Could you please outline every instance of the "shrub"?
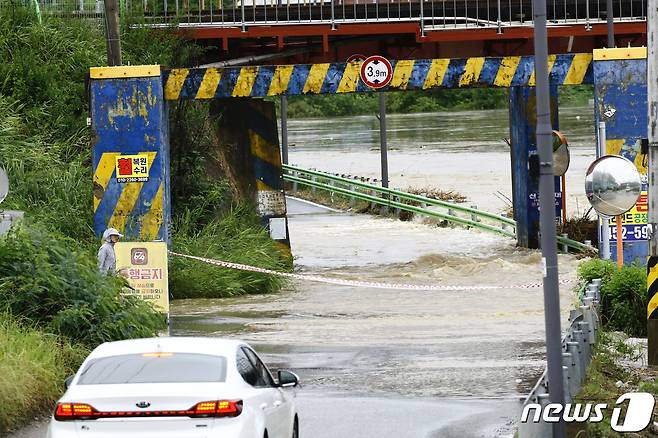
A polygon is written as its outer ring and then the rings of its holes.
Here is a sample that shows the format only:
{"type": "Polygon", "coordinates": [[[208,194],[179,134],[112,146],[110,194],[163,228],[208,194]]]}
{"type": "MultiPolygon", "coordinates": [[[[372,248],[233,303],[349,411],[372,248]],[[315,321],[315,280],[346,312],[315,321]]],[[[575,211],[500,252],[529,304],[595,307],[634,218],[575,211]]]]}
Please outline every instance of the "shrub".
{"type": "MultiPolygon", "coordinates": [[[[178,252],[250,265],[277,270],[283,270],[287,268],[274,243],[265,230],[255,220],[249,223],[248,218],[255,216],[250,207],[242,206],[232,210],[220,220],[208,223],[199,231],[194,231],[197,227],[188,225],[195,219],[191,213],[177,219],[173,242],[174,250],[178,252]]],[[[175,257],[170,260],[169,280],[170,290],[175,298],[188,298],[197,297],[212,298],[225,297],[243,294],[261,293],[277,290],[285,283],[283,279],[269,275],[228,269],[184,258],[175,257]]]]}
{"type": "Polygon", "coordinates": [[[164,319],[148,304],[138,299],[119,295],[125,282],[122,278],[101,276],[98,271],[95,258],[75,250],[76,242],[35,227],[21,226],[0,239],[0,306],[5,307],[14,315],[39,324],[47,330],[90,345],[95,345],[105,341],[154,336],[164,325],[164,319]]]}
{"type": "Polygon", "coordinates": [[[635,266],[625,266],[620,269],[616,269],[607,281],[603,283],[601,291],[602,316],[608,329],[625,331],[629,336],[641,337],[647,335],[646,315],[647,297],[647,279],[646,268],[635,266]]]}
{"type": "Polygon", "coordinates": [[[67,376],[75,372],[87,353],[85,349],[71,344],[66,340],[54,335],[42,333],[30,325],[23,325],[6,313],[0,313],[0,434],[8,430],[32,419],[34,415],[46,409],[51,409],[54,402],[61,394],[62,383],[67,376]]]}
{"type": "Polygon", "coordinates": [[[581,293],[587,283],[596,278],[602,279],[601,298],[601,316],[603,324],[607,329],[624,331],[631,336],[646,336],[646,307],[647,303],[646,268],[639,266],[625,266],[620,269],[610,260],[593,259],[582,263],[578,269],[581,293]]]}

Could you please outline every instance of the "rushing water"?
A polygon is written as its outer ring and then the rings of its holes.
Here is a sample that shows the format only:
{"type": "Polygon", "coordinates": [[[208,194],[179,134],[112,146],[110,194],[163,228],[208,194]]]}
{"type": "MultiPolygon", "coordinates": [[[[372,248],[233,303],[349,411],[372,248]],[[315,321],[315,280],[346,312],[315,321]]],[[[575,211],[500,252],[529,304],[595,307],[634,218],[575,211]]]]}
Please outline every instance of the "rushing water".
{"type": "MultiPolygon", "coordinates": [[[[299,373],[307,388],[323,395],[304,403],[321,412],[320,399],[336,392],[358,404],[359,396],[442,398],[446,401],[466,397],[488,403],[493,432],[484,436],[508,435],[516,417],[518,396],[527,392],[545,365],[543,302],[542,288],[518,288],[513,286],[541,281],[540,252],[515,248],[512,239],[460,228],[444,228],[371,216],[307,210],[290,205],[290,235],[297,270],[352,279],[413,284],[494,285],[502,289],[443,292],[357,288],[295,281],[281,294],[228,299],[175,301],[172,308],[173,334],[239,337],[255,345],[271,365],[288,367],[299,373]]],[[[501,139],[508,136],[506,111],[471,112],[389,116],[390,163],[392,186],[429,186],[455,190],[468,196],[470,202],[488,210],[504,209],[505,202],[492,194],[499,192],[511,198],[509,149],[501,139]]],[[[365,116],[327,120],[303,120],[290,122],[291,162],[318,169],[376,177],[379,170],[378,129],[375,117],[365,116]]],[[[572,145],[572,165],[569,178],[571,209],[582,194],[584,169],[593,155],[593,124],[589,109],[562,109],[561,124],[572,145]]],[[[560,255],[561,279],[574,279],[576,262],[574,256],[560,255]]],[[[573,299],[571,285],[560,288],[563,328],[573,299]]],[[[319,437],[337,436],[329,416],[311,435],[319,437]]],[[[404,436],[428,436],[417,431],[404,436]]],[[[393,428],[388,436],[402,436],[393,428]]],[[[353,436],[363,426],[356,422],[353,436]]]]}
{"type": "MultiPolygon", "coordinates": [[[[424,114],[388,115],[389,176],[391,187],[432,187],[460,192],[469,198],[469,202],[489,211],[501,211],[511,203],[504,198],[511,199],[511,167],[509,147],[502,139],[510,136],[507,110],[452,112],[424,114]]],[[[380,172],[378,119],[374,116],[364,116],[327,119],[294,120],[289,122],[290,163],[339,173],[379,178],[380,172]]],[[[595,158],[594,118],[593,107],[577,107],[560,109],[560,130],[567,136],[571,149],[571,164],[567,176],[567,204],[569,215],[580,215],[590,208],[584,193],[585,170],[595,158]]]]}

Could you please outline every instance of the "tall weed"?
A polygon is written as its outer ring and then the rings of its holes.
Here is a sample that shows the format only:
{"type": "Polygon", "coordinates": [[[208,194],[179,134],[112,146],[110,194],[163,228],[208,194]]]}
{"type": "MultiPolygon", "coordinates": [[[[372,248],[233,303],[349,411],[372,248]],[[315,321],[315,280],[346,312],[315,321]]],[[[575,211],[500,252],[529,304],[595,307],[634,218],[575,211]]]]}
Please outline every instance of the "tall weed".
{"type": "Polygon", "coordinates": [[[89,345],[96,345],[105,341],[154,336],[164,325],[164,320],[151,306],[141,300],[120,296],[124,283],[122,278],[101,276],[96,266],[96,259],[76,250],[77,242],[34,227],[22,226],[13,230],[7,235],[0,237],[0,307],[6,308],[14,315],[39,324],[52,332],[89,345]]]}
{"type": "Polygon", "coordinates": [[[6,313],[0,313],[0,434],[29,420],[46,409],[51,409],[54,402],[60,396],[63,382],[66,377],[75,372],[87,353],[87,350],[55,335],[43,333],[24,321],[20,322],[6,313]]]}
{"type": "MultiPolygon", "coordinates": [[[[252,265],[277,270],[289,269],[268,234],[255,220],[251,221],[245,220],[256,216],[247,205],[232,210],[219,220],[208,223],[198,231],[190,223],[193,219],[192,214],[178,218],[173,241],[175,251],[205,257],[252,265]]],[[[243,294],[262,293],[277,290],[285,284],[284,280],[278,277],[258,273],[237,271],[186,259],[174,257],[170,263],[169,281],[171,290],[175,298],[226,297],[243,294]]]]}

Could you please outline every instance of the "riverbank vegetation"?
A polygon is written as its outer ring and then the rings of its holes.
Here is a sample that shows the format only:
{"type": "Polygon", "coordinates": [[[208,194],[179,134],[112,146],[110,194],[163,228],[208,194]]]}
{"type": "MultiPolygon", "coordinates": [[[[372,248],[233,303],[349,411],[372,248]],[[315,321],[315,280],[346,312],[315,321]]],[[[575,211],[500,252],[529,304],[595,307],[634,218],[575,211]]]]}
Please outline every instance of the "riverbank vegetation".
{"type": "Polygon", "coordinates": [[[64,379],[75,372],[88,351],[84,348],[56,335],[44,333],[33,324],[26,321],[17,319],[3,312],[0,316],[0,435],[30,420],[42,412],[51,409],[54,403],[61,394],[64,379]]]}
{"type": "MultiPolygon", "coordinates": [[[[500,88],[472,88],[468,89],[456,89],[392,92],[386,93],[387,113],[417,113],[432,112],[501,109],[508,109],[508,94],[507,89],[500,88]]],[[[290,118],[332,117],[371,114],[379,112],[379,101],[376,93],[348,93],[344,94],[297,96],[289,97],[288,113],[290,118]]],[[[561,106],[580,106],[587,105],[590,99],[593,99],[593,86],[559,87],[559,101],[561,106]]]]}
{"type": "MultiPolygon", "coordinates": [[[[41,25],[30,10],[15,7],[0,9],[0,166],[8,171],[11,191],[1,208],[26,211],[23,225],[0,239],[0,379],[0,435],[48,407],[61,392],[63,378],[78,367],[85,351],[103,341],[156,335],[163,326],[164,318],[143,302],[121,296],[122,279],[102,277],[96,267],[96,253],[100,244],[92,228],[91,130],[87,127],[88,105],[86,82],[88,67],[106,65],[102,22],[62,21],[45,17],[41,25]]],[[[254,208],[225,189],[227,179],[221,174],[210,175],[201,164],[213,152],[203,148],[202,139],[189,133],[172,140],[172,159],[186,176],[173,179],[173,243],[191,251],[202,251],[204,241],[217,242],[236,248],[228,252],[206,252],[198,255],[243,256],[239,260],[280,270],[279,252],[257,221],[254,208]]],[[[123,61],[133,64],[187,65],[201,50],[166,30],[129,27],[127,22],[122,25],[123,61]]],[[[197,264],[172,264],[170,274],[175,281],[171,290],[174,296],[188,296],[196,274],[203,272],[204,296],[224,296],[229,294],[277,291],[282,283],[259,274],[226,273],[222,268],[203,269],[197,264]]],[[[208,120],[208,107],[172,108],[172,126],[176,126],[176,116],[208,120]]]]}

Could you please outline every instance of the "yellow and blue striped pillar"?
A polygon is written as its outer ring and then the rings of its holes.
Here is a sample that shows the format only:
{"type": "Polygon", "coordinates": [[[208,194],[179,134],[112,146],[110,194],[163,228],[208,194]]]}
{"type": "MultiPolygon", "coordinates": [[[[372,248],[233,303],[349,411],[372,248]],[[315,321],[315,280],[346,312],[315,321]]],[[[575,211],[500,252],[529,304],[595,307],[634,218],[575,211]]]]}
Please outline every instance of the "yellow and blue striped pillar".
{"type": "MultiPolygon", "coordinates": [[[[648,156],[641,153],[642,139],[647,137],[648,128],[647,79],[647,48],[632,48],[600,49],[594,51],[593,64],[595,99],[595,112],[596,122],[606,122],[606,154],[620,155],[635,163],[640,173],[646,176],[648,156]]],[[[643,183],[643,195],[637,205],[622,217],[623,237],[624,263],[629,264],[637,261],[641,263],[645,261],[649,253],[648,241],[649,233],[648,223],[647,184],[645,179],[643,183]]],[[[616,224],[612,221],[601,226],[611,226],[611,248],[616,247],[616,224]]],[[[616,261],[617,254],[613,249],[610,257],[616,261]]]]}
{"type": "Polygon", "coordinates": [[[167,109],[163,94],[163,81],[160,66],[121,66],[90,68],[91,102],[91,117],[94,143],[92,152],[93,166],[93,204],[95,233],[100,237],[106,228],[116,228],[130,240],[159,240],[170,241],[169,230],[170,216],[169,146],[167,109]]]}
{"type": "Polygon", "coordinates": [[[287,214],[284,188],[282,163],[279,143],[275,104],[258,99],[249,99],[246,116],[247,132],[252,161],[252,165],[255,182],[255,199],[257,212],[261,219],[262,224],[268,231],[273,240],[277,243],[285,258],[292,260],[287,220],[287,214]]]}
{"type": "MultiPolygon", "coordinates": [[[[512,176],[514,217],[516,224],[518,246],[530,248],[539,248],[540,215],[539,210],[539,161],[536,143],[536,96],[534,87],[511,87],[509,93],[512,176]]],[[[558,91],[556,85],[551,84],[550,88],[551,110],[551,120],[553,129],[558,130],[558,91]]],[[[562,194],[560,184],[560,178],[555,177],[555,190],[556,196],[555,205],[556,217],[560,218],[561,200],[562,194]]]]}

